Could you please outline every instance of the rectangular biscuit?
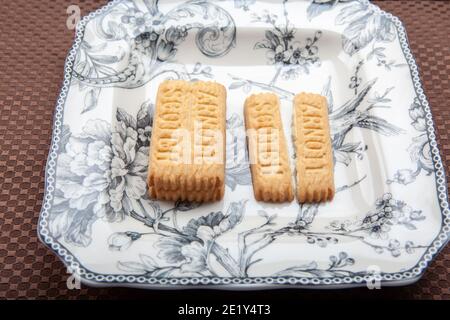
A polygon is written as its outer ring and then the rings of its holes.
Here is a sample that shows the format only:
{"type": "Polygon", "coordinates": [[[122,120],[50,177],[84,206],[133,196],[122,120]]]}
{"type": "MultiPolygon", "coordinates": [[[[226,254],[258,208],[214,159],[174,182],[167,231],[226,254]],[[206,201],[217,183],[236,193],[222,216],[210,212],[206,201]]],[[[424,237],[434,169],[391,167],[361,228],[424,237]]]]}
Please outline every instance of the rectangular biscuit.
{"type": "Polygon", "coordinates": [[[215,188],[207,191],[206,190],[198,191],[187,191],[183,189],[172,190],[170,191],[165,190],[157,189],[153,187],[149,188],[149,193],[152,198],[156,198],[160,200],[175,201],[181,199],[188,200],[186,201],[201,202],[218,201],[223,198],[224,190],[224,186],[219,188],[215,188]]]}
{"type": "Polygon", "coordinates": [[[275,94],[269,93],[260,93],[262,94],[251,95],[246,99],[244,108],[245,120],[245,124],[248,136],[248,145],[252,178],[255,199],[259,201],[278,202],[292,201],[294,197],[291,172],[289,164],[288,152],[282,125],[279,106],[279,99],[275,94]]]}
{"type": "Polygon", "coordinates": [[[304,93],[296,95],[294,99],[293,126],[292,134],[294,141],[296,156],[296,170],[297,198],[300,203],[311,202],[319,202],[330,200],[334,197],[335,190],[334,183],[334,173],[333,158],[330,133],[328,115],[328,107],[326,98],[320,95],[304,93]]]}
{"type": "Polygon", "coordinates": [[[150,197],[158,199],[163,199],[159,195],[167,195],[178,200],[189,200],[189,192],[197,192],[194,197],[200,201],[204,199],[215,199],[223,196],[223,192],[214,192],[219,196],[213,197],[207,194],[213,190],[223,190],[225,179],[225,145],[226,89],[221,85],[214,82],[190,82],[179,80],[166,80],[159,87],[156,102],[156,108],[153,122],[149,161],[148,183],[150,197]],[[202,192],[206,193],[203,197],[199,196],[202,192]]]}

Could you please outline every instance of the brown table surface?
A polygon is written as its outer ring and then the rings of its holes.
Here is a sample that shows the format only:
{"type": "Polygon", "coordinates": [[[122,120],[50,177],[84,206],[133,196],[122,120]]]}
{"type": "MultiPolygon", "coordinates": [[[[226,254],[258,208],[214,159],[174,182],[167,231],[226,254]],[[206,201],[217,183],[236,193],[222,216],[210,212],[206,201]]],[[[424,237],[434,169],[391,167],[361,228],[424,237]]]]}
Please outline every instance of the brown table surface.
{"type": "MultiPolygon", "coordinates": [[[[44,170],[51,137],[51,128],[56,98],[62,81],[64,60],[73,39],[73,32],[66,28],[66,8],[71,4],[78,4],[83,15],[103,5],[106,0],[43,0],[37,1],[18,0],[14,1],[2,1],[0,13],[0,216],[0,298],[67,298],[71,299],[148,298],[168,299],[175,292],[171,291],[160,292],[122,288],[90,288],[83,286],[81,290],[69,290],[66,286],[67,272],[58,258],[37,239],[36,227],[44,193],[44,170]]],[[[420,67],[425,89],[430,101],[437,129],[439,146],[448,172],[450,167],[450,19],[450,1],[410,0],[376,0],[375,4],[401,18],[405,24],[413,51],[420,67]]],[[[282,299],[287,295],[296,297],[387,298],[450,299],[450,246],[447,246],[431,265],[422,279],[412,286],[397,288],[385,288],[381,290],[351,289],[334,291],[278,290],[270,292],[271,299],[282,299]]],[[[209,290],[195,291],[184,291],[185,296],[202,302],[213,296],[209,290]]],[[[261,292],[253,292],[246,295],[262,298],[268,294],[261,292]]],[[[226,292],[220,296],[237,298],[236,293],[226,292]]]]}

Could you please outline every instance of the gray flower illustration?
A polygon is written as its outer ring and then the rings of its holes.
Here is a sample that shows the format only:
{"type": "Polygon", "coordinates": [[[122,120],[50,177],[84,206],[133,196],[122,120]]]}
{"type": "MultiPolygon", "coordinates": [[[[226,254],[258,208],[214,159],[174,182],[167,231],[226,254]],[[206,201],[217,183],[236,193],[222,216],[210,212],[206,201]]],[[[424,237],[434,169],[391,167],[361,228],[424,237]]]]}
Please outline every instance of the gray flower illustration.
{"type": "MultiPolygon", "coordinates": [[[[127,213],[133,206],[132,202],[138,200],[145,194],[146,190],[145,176],[147,168],[148,147],[137,148],[138,135],[137,130],[127,125],[123,122],[119,121],[116,126],[117,131],[112,134],[112,148],[114,156],[111,162],[111,177],[112,183],[110,187],[109,192],[111,199],[111,204],[115,213],[119,214],[123,219],[123,213],[122,209],[125,207],[127,213]]],[[[116,218],[112,217],[113,221],[116,218]]]]}
{"type": "Polygon", "coordinates": [[[88,246],[91,240],[91,225],[97,218],[105,218],[111,221],[116,221],[133,211],[142,212],[142,200],[146,193],[145,174],[146,176],[151,119],[149,112],[149,105],[144,102],[136,118],[118,107],[117,116],[117,122],[113,131],[108,122],[101,120],[89,120],[78,135],[67,134],[67,142],[58,158],[55,208],[52,212],[49,227],[50,231],[56,238],[63,237],[67,242],[82,246],[88,246]],[[137,134],[140,128],[141,137],[137,134]]]}
{"type": "Polygon", "coordinates": [[[121,23],[129,29],[132,36],[136,36],[145,32],[153,33],[155,36],[159,35],[163,32],[164,28],[162,24],[162,18],[163,18],[161,14],[153,14],[149,12],[143,12],[134,8],[129,8],[126,12],[121,18],[121,23]]]}
{"type": "Polygon", "coordinates": [[[319,50],[316,44],[322,35],[322,31],[316,31],[313,38],[307,37],[303,44],[298,41],[294,41],[295,35],[294,29],[288,25],[281,27],[276,26],[273,21],[271,21],[274,29],[266,31],[265,38],[254,46],[255,49],[267,49],[266,56],[269,63],[285,66],[291,66],[296,65],[304,67],[308,72],[308,67],[319,62],[319,50]]]}
{"type": "Polygon", "coordinates": [[[290,51],[286,50],[282,44],[276,46],[273,50],[268,50],[267,53],[267,57],[270,63],[274,64],[279,63],[284,63],[284,62],[288,63],[290,59],[290,51]]]}
{"type": "Polygon", "coordinates": [[[137,133],[138,131],[138,136],[142,144],[147,144],[151,141],[150,140],[152,129],[152,127],[151,126],[147,126],[144,128],[138,128],[137,133]]]}
{"type": "Polygon", "coordinates": [[[398,240],[394,239],[393,239],[391,240],[390,240],[388,245],[388,249],[393,257],[397,257],[401,255],[400,247],[400,243],[398,240]]]}
{"type": "Polygon", "coordinates": [[[429,176],[433,171],[433,164],[430,146],[428,136],[426,133],[427,128],[425,116],[425,111],[419,100],[415,98],[409,109],[409,115],[412,120],[411,125],[421,134],[412,138],[412,141],[407,150],[410,156],[411,162],[415,164],[416,168],[412,169],[407,168],[405,169],[400,169],[395,172],[392,178],[387,180],[388,184],[395,182],[404,185],[412,184],[423,170],[429,176]]]}
{"type": "Polygon", "coordinates": [[[159,240],[157,244],[160,250],[158,256],[158,257],[170,263],[177,263],[181,265],[180,269],[184,272],[199,272],[206,269],[206,261],[209,241],[214,238],[214,227],[217,227],[224,218],[223,212],[213,212],[208,215],[201,217],[198,219],[192,219],[183,229],[183,234],[189,237],[165,237],[159,240]]]}
{"type": "Polygon", "coordinates": [[[384,224],[374,224],[369,230],[369,236],[375,239],[380,239],[384,240],[388,238],[388,232],[390,231],[390,227],[388,225],[384,224]]]}
{"type": "Polygon", "coordinates": [[[110,165],[113,155],[112,149],[110,145],[111,134],[109,124],[100,120],[89,120],[83,128],[82,134],[70,137],[63,153],[59,155],[58,163],[55,204],[55,208],[52,212],[49,228],[51,233],[57,238],[64,237],[66,241],[81,245],[87,245],[90,241],[89,235],[92,222],[99,217],[109,216],[112,212],[108,190],[111,180],[111,174],[110,165]]]}
{"type": "Polygon", "coordinates": [[[208,270],[207,261],[211,246],[216,238],[233,228],[242,221],[245,208],[245,200],[238,202],[232,202],[229,207],[226,214],[220,211],[216,212],[212,212],[205,216],[190,220],[183,228],[181,234],[184,236],[165,237],[159,239],[156,245],[159,249],[158,257],[170,263],[179,265],[182,272],[195,273],[208,270]]]}
{"type": "Polygon", "coordinates": [[[393,225],[399,225],[403,226],[409,230],[415,230],[416,228],[415,222],[426,219],[425,218],[420,210],[414,210],[404,202],[399,200],[394,199],[390,193],[386,193],[376,201],[375,206],[376,210],[368,213],[363,219],[359,230],[365,231],[372,238],[385,240],[389,238],[389,233],[393,225]]]}

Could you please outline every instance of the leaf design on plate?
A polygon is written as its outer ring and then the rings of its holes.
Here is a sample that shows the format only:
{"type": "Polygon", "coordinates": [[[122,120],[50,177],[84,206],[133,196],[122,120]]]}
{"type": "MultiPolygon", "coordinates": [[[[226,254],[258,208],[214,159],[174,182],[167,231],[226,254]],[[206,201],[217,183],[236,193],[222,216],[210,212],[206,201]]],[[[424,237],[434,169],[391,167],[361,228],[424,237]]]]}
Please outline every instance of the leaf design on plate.
{"type": "Polygon", "coordinates": [[[245,131],[242,118],[235,112],[231,117],[227,119],[226,124],[227,128],[226,149],[227,158],[226,169],[225,184],[233,190],[239,185],[247,185],[251,184],[251,179],[246,142],[245,131]]]}
{"type": "Polygon", "coordinates": [[[312,0],[310,4],[307,9],[307,15],[309,20],[311,20],[316,17],[317,17],[323,13],[332,9],[339,3],[344,3],[354,1],[356,0],[312,0]]]}
{"type": "Polygon", "coordinates": [[[336,18],[336,25],[346,25],[342,38],[342,43],[344,51],[350,55],[352,55],[359,51],[375,40],[375,41],[390,42],[394,40],[396,36],[394,24],[387,18],[380,13],[371,8],[368,2],[353,2],[349,5],[344,7],[336,18]]]}
{"type": "Polygon", "coordinates": [[[84,107],[83,107],[81,112],[82,114],[89,111],[94,109],[97,105],[99,94],[100,96],[101,88],[91,88],[93,89],[89,89],[85,96],[84,103],[84,107]]]}
{"type": "Polygon", "coordinates": [[[235,202],[231,203],[227,211],[226,217],[220,222],[219,227],[221,233],[223,233],[232,229],[238,224],[241,222],[244,216],[245,210],[245,205],[246,201],[242,201],[238,202],[235,202]]]}
{"type": "Polygon", "coordinates": [[[117,121],[122,122],[128,127],[135,129],[136,129],[137,125],[137,123],[136,119],[129,114],[125,109],[121,108],[117,108],[117,110],[116,117],[117,121]]]}
{"type": "Polygon", "coordinates": [[[60,153],[64,153],[66,150],[66,146],[68,142],[71,135],[71,133],[70,126],[65,124],[62,127],[60,137],[58,152],[60,153]]]}
{"type": "Polygon", "coordinates": [[[276,273],[275,272],[275,276],[305,277],[327,277],[325,278],[338,277],[349,276],[354,274],[353,272],[348,270],[342,269],[343,267],[350,266],[354,264],[354,259],[348,257],[347,253],[341,252],[336,256],[332,254],[329,258],[330,262],[329,266],[325,267],[320,267],[316,261],[313,261],[307,264],[298,266],[290,267],[276,273]]]}
{"type": "Polygon", "coordinates": [[[307,9],[307,15],[309,20],[311,20],[316,17],[323,13],[323,12],[331,10],[338,2],[340,0],[313,0],[310,4],[307,9]]]}
{"type": "Polygon", "coordinates": [[[330,114],[333,110],[334,106],[334,101],[332,92],[331,87],[331,82],[332,80],[331,75],[328,79],[327,83],[324,87],[322,91],[322,95],[326,97],[327,97],[328,106],[328,110],[330,114]]]}
{"type": "Polygon", "coordinates": [[[318,204],[304,204],[299,206],[299,211],[296,219],[295,224],[296,225],[303,228],[312,223],[315,217],[318,212],[318,204]]]}

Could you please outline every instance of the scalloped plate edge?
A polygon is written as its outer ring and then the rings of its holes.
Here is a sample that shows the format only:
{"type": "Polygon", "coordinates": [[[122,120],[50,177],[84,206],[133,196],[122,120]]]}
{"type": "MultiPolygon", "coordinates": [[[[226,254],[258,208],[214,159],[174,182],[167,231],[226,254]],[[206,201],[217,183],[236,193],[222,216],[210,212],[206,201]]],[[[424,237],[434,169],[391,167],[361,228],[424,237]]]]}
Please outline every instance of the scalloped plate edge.
{"type": "Polygon", "coordinates": [[[336,278],[265,277],[245,278],[228,278],[210,277],[194,278],[182,277],[169,279],[161,278],[152,278],[136,275],[107,275],[95,273],[83,267],[79,261],[62,245],[56,241],[49,235],[46,218],[51,207],[52,194],[54,190],[56,159],[64,109],[77,50],[83,38],[86,24],[92,19],[124,0],[114,0],[83,17],[77,26],[73,44],[66,58],[64,68],[64,78],[57,101],[52,130],[52,138],[45,171],[45,179],[43,204],[40,212],[37,231],[39,240],[57,255],[72,274],[84,284],[95,287],[131,287],[151,289],[188,289],[197,288],[231,290],[250,290],[291,288],[337,289],[366,286],[368,282],[379,280],[382,286],[404,286],[417,282],[422,276],[430,263],[448,243],[450,234],[450,215],[446,177],[437,143],[433,118],[428,100],[424,92],[423,85],[419,75],[418,65],[411,51],[404,25],[399,18],[383,10],[368,0],[362,0],[394,23],[404,56],[408,63],[416,94],[425,110],[427,122],[427,135],[431,146],[432,158],[436,180],[436,188],[442,215],[442,223],[440,231],[414,268],[406,271],[394,273],[382,273],[376,276],[371,275],[336,278]]]}

